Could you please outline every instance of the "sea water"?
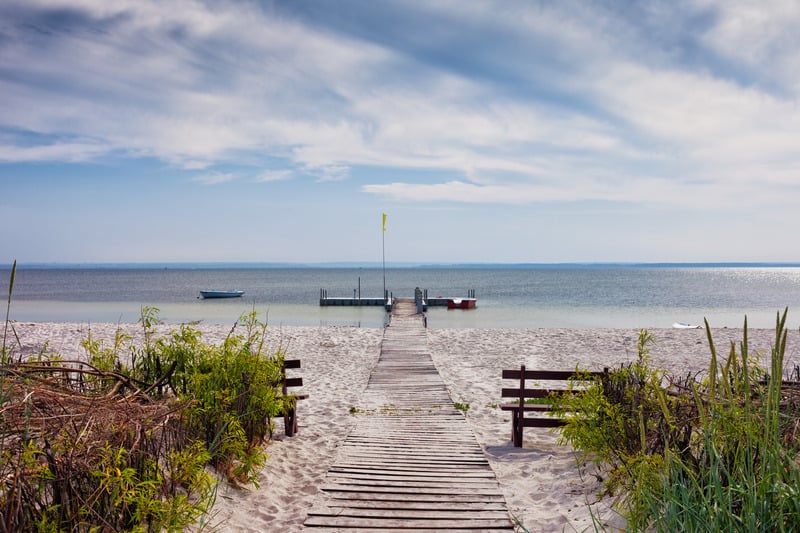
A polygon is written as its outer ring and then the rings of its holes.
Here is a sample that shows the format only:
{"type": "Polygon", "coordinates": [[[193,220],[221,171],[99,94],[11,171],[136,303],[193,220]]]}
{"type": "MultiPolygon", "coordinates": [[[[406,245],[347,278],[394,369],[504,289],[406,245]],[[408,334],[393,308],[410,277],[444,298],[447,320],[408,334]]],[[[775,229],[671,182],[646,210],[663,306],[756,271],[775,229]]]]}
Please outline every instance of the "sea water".
{"type": "MultiPolygon", "coordinates": [[[[706,318],[712,327],[741,327],[746,315],[750,327],[774,327],[777,312],[789,307],[789,325],[800,324],[800,266],[765,265],[543,265],[494,267],[322,268],[272,268],[232,265],[210,267],[189,265],[73,267],[20,267],[16,271],[9,317],[18,321],[99,322],[136,322],[143,306],[159,308],[159,318],[168,323],[200,322],[232,325],[240,315],[255,311],[270,325],[383,327],[386,317],[382,307],[320,307],[320,290],[325,288],[328,296],[378,298],[386,291],[397,297],[412,297],[417,286],[427,291],[428,296],[465,297],[473,289],[478,301],[477,309],[459,310],[432,307],[427,311],[429,328],[669,328],[675,321],[701,325],[706,318]],[[200,289],[238,289],[246,291],[241,299],[201,300],[200,289]]],[[[0,287],[7,287],[11,269],[0,267],[0,287]]]]}

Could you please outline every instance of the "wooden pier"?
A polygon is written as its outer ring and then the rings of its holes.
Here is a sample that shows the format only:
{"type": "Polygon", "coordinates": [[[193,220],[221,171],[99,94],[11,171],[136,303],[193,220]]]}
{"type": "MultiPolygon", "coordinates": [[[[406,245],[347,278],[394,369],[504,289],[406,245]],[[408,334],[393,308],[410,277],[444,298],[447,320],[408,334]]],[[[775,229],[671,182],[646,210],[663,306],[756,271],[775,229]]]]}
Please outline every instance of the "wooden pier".
{"type": "MultiPolygon", "coordinates": [[[[340,296],[334,297],[328,296],[327,289],[320,289],[319,306],[384,306],[387,311],[391,311],[394,298],[392,294],[387,291],[383,298],[377,297],[361,297],[360,292],[354,289],[354,293],[353,297],[346,297],[340,296]]],[[[429,297],[427,289],[423,293],[424,308],[431,307],[446,307],[449,301],[456,297],[447,297],[441,296],[429,297]]],[[[475,293],[474,289],[470,289],[467,293],[467,298],[475,298],[475,293]]]]}
{"type": "Polygon", "coordinates": [[[340,449],[322,488],[321,503],[309,512],[304,527],[318,531],[463,531],[508,532],[514,529],[496,478],[461,411],[457,410],[431,358],[423,319],[413,299],[395,299],[389,326],[385,329],[380,356],[357,408],[359,421],[340,449]]]}
{"type": "Polygon", "coordinates": [[[388,292],[381,298],[370,297],[362,298],[359,292],[354,291],[353,297],[329,297],[326,289],[320,289],[320,293],[319,306],[385,306],[387,311],[391,311],[391,297],[388,292]]]}

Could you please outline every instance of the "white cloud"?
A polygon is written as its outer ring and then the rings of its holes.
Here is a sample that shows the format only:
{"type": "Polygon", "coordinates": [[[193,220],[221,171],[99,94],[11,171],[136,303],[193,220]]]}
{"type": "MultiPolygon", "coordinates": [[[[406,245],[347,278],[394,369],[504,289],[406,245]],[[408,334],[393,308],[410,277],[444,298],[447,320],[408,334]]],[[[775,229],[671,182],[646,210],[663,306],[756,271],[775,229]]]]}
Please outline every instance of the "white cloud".
{"type": "Polygon", "coordinates": [[[256,179],[256,181],[261,182],[267,182],[286,181],[292,179],[294,176],[294,172],[291,170],[270,170],[261,173],[256,179]]]}
{"type": "Polygon", "coordinates": [[[107,147],[91,143],[69,142],[58,142],[53,144],[45,145],[26,146],[0,145],[0,162],[31,162],[54,161],[76,163],[91,161],[107,153],[107,147]]]}
{"type": "Polygon", "coordinates": [[[205,185],[217,185],[235,180],[238,177],[232,173],[210,173],[206,174],[200,175],[191,178],[191,182],[199,183],[205,185]]]}

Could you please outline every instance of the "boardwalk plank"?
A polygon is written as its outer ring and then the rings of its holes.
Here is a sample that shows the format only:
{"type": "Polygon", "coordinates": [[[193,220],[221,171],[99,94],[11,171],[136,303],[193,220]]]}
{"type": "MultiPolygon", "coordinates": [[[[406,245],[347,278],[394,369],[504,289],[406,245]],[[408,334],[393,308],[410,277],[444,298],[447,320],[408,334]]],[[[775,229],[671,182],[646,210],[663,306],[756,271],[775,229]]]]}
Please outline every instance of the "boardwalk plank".
{"type": "MultiPolygon", "coordinates": [[[[495,528],[506,531],[513,531],[513,528],[506,527],[509,522],[509,518],[495,519],[448,519],[444,520],[404,518],[400,519],[389,517],[380,521],[380,529],[405,530],[418,530],[422,528],[428,528],[434,531],[446,531],[452,529],[480,530],[484,531],[488,528],[495,528]]],[[[309,526],[323,526],[339,528],[352,528],[375,527],[377,517],[364,518],[360,517],[336,516],[324,516],[310,515],[304,525],[309,526]]]]}

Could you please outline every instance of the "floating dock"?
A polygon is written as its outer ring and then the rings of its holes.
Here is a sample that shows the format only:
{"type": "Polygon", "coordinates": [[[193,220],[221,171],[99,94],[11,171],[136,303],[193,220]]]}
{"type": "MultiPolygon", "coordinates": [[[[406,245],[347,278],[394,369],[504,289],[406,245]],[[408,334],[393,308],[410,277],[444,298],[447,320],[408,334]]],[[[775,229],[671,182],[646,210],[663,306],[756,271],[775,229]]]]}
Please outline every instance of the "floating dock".
{"type": "MultiPolygon", "coordinates": [[[[354,291],[354,297],[336,297],[328,296],[328,289],[320,289],[319,306],[384,306],[387,311],[391,311],[394,298],[393,294],[387,291],[383,298],[377,297],[361,297],[360,292],[354,291]]],[[[447,307],[449,301],[456,300],[471,299],[475,300],[475,289],[468,290],[466,298],[462,297],[447,297],[441,296],[429,297],[427,289],[423,291],[423,308],[434,307],[447,307]]]]}
{"type": "Polygon", "coordinates": [[[388,312],[391,310],[391,295],[387,293],[383,298],[379,297],[368,297],[362,298],[360,294],[356,294],[352,297],[329,297],[326,289],[320,289],[320,293],[319,306],[384,306],[388,312]]]}

